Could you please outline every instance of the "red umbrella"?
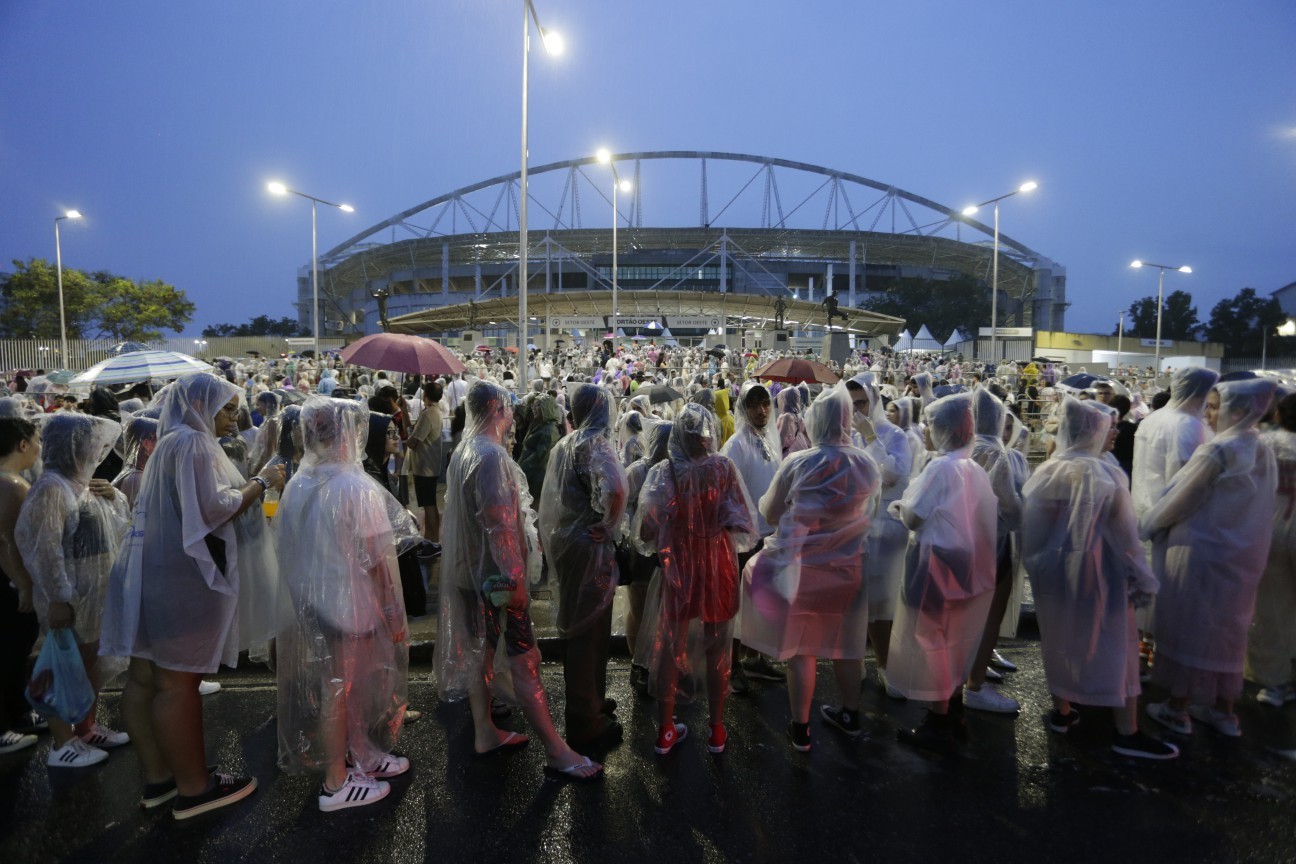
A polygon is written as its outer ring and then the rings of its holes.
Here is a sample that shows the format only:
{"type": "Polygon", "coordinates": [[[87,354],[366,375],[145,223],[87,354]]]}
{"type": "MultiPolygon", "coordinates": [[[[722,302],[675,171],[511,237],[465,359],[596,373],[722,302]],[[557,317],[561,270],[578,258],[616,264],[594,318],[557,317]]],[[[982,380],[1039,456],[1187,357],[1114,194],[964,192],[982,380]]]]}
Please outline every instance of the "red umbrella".
{"type": "Polygon", "coordinates": [[[491,346],[485,345],[479,345],[474,349],[478,352],[486,353],[490,353],[492,350],[491,346]]]}
{"type": "Polygon", "coordinates": [[[788,383],[815,382],[825,384],[834,384],[839,380],[838,376],[821,363],[797,358],[780,358],[769,363],[752,373],[753,378],[779,381],[788,383]]]}
{"type": "Polygon", "coordinates": [[[368,368],[427,375],[457,374],[467,369],[451,351],[432,340],[410,335],[387,333],[378,333],[363,338],[345,347],[341,352],[341,356],[347,363],[368,368]]]}
{"type": "Polygon", "coordinates": [[[509,353],[513,354],[517,354],[519,350],[518,348],[511,346],[506,346],[504,350],[509,353]]]}

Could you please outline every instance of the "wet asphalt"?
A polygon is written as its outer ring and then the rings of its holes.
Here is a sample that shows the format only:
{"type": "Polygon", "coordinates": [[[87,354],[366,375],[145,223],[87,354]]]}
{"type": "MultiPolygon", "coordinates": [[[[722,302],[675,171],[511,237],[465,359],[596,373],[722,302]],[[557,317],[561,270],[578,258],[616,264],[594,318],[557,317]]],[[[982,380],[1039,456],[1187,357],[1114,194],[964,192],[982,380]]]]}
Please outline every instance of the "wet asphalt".
{"type": "MultiPolygon", "coordinates": [[[[1037,642],[1028,635],[1005,643],[1004,653],[1021,667],[1002,688],[1024,703],[1018,718],[968,712],[971,741],[958,758],[925,756],[896,742],[895,731],[920,719],[922,707],[890,700],[870,678],[862,694],[868,740],[851,741],[814,717],[812,752],[799,754],[786,743],[787,703],[783,684],[756,684],[750,695],[731,697],[727,710],[729,752],[714,757],[705,749],[705,715],[701,706],[680,707],[691,734],[668,758],[654,756],[655,712],[652,702],[631,692],[625,658],[614,659],[608,678],[626,734],[624,743],[606,755],[607,777],[594,785],[563,784],[542,778],[543,752],[538,744],[504,757],[473,759],[468,707],[438,703],[427,665],[411,668],[410,703],[427,714],[405,730],[399,748],[414,762],[411,773],[393,781],[392,797],[374,806],[326,814],[316,809],[316,779],[282,774],[275,766],[274,678],[262,669],[222,673],[223,691],[204,699],[209,760],[259,779],[259,788],[247,801],[187,822],[173,822],[166,807],[148,814],[138,809],[137,762],[129,746],[115,752],[106,764],[77,771],[46,769],[47,735],[35,749],[0,757],[0,862],[361,862],[803,862],[928,861],[1029,862],[1276,862],[1296,859],[1296,704],[1279,710],[1256,704],[1252,688],[1239,707],[1245,737],[1231,741],[1200,727],[1191,738],[1171,737],[1184,751],[1175,763],[1146,763],[1110,753],[1110,712],[1084,709],[1082,724],[1065,737],[1049,733],[1042,719],[1049,708],[1037,642]]],[[[562,666],[546,661],[542,676],[561,722],[562,666]]],[[[836,702],[830,667],[820,664],[818,699],[836,702]]],[[[101,717],[110,724],[115,720],[117,693],[106,692],[101,717]]],[[[518,714],[500,725],[525,730],[518,714]]]]}

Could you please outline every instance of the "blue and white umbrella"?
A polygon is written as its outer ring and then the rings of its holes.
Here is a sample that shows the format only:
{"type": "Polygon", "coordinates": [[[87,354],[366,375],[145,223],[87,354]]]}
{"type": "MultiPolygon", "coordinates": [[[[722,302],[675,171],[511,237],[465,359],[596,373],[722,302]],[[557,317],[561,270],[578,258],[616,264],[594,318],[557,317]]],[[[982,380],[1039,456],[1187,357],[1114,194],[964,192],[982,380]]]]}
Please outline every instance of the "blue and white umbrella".
{"type": "Polygon", "coordinates": [[[141,382],[153,379],[173,379],[192,372],[212,372],[212,366],[190,356],[176,352],[148,350],[127,353],[109,358],[93,366],[73,379],[71,384],[115,384],[141,382]]]}

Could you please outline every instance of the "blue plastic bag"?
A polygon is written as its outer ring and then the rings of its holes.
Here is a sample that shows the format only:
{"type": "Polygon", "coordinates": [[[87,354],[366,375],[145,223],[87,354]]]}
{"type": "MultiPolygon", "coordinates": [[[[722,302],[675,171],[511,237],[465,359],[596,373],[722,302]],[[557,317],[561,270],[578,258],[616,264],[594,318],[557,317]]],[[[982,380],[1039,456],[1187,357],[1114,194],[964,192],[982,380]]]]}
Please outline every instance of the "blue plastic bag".
{"type": "Polygon", "coordinates": [[[41,716],[56,718],[73,725],[84,719],[90,711],[95,699],[94,691],[88,679],[73,632],[69,627],[50,630],[38,656],[26,693],[26,699],[41,716]]]}

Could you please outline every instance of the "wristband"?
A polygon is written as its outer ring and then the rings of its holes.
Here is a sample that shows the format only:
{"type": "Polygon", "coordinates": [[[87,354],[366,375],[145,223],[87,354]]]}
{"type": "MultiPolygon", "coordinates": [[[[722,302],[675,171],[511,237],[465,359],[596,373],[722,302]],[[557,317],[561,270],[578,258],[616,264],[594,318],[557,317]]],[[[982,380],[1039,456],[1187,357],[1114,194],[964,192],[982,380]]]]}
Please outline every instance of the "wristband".
{"type": "Polygon", "coordinates": [[[269,482],[260,476],[253,476],[252,481],[260,485],[262,490],[261,494],[264,495],[269,490],[270,486],[269,482]]]}

